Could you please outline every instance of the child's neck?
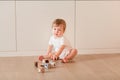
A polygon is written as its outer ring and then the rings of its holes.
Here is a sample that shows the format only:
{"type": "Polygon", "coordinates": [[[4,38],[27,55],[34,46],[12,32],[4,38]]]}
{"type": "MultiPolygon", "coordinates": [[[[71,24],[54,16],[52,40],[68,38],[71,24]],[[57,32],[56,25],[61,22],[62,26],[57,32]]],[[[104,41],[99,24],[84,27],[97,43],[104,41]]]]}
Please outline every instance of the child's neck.
{"type": "Polygon", "coordinates": [[[63,35],[58,37],[58,36],[53,35],[55,39],[56,38],[60,38],[64,36],[63,35]]]}

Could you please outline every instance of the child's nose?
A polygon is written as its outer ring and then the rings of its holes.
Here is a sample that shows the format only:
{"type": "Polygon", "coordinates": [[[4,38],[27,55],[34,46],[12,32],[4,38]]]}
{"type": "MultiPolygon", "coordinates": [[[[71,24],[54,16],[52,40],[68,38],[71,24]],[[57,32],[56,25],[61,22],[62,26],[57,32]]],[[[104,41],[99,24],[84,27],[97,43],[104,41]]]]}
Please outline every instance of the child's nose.
{"type": "Polygon", "coordinates": [[[56,30],[56,33],[58,33],[58,30],[56,30]]]}

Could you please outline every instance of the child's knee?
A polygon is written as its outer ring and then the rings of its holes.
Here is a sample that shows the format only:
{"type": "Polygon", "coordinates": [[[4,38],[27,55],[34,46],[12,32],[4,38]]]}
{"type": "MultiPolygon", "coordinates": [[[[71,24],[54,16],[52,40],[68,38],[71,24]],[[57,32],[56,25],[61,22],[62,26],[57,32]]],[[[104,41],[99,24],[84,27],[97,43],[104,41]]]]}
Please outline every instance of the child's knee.
{"type": "Polygon", "coordinates": [[[76,55],[77,55],[78,52],[77,49],[73,49],[73,54],[76,55]]]}

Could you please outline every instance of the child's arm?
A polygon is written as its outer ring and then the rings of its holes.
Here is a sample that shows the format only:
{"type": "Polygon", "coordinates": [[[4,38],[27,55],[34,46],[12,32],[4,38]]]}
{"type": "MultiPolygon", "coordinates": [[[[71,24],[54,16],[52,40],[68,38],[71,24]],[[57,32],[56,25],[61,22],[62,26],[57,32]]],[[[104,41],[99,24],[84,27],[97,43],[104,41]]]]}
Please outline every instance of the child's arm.
{"type": "Polygon", "coordinates": [[[58,51],[58,52],[55,53],[55,56],[58,57],[59,57],[59,56],[62,52],[65,47],[65,45],[62,45],[58,51]]]}
{"type": "Polygon", "coordinates": [[[50,55],[48,54],[52,52],[52,50],[53,46],[51,45],[49,45],[47,51],[47,55],[50,55]]]}
{"type": "Polygon", "coordinates": [[[59,49],[55,54],[55,55],[52,56],[52,59],[55,60],[57,59],[62,52],[65,47],[65,45],[62,45],[59,49]]]}

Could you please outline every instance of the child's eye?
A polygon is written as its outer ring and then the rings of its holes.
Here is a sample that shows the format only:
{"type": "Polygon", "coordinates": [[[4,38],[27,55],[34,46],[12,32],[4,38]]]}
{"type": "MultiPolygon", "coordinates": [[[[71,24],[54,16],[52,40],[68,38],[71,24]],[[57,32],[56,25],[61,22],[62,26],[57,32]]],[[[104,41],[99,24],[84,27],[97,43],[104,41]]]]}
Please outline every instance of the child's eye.
{"type": "Polygon", "coordinates": [[[62,31],[62,29],[57,30],[60,31],[62,31]]]}

